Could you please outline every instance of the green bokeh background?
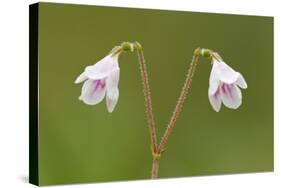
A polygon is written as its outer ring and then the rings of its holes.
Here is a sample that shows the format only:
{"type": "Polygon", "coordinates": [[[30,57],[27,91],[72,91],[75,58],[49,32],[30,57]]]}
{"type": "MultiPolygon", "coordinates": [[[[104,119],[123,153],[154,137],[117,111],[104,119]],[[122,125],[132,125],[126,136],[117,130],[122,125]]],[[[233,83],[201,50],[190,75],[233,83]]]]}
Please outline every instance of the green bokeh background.
{"type": "Polygon", "coordinates": [[[115,46],[124,41],[138,41],[143,45],[149,74],[158,138],[162,135],[173,110],[180,92],[194,49],[198,47],[210,48],[218,52],[230,66],[243,74],[248,84],[248,89],[243,91],[243,105],[237,110],[228,109],[223,106],[220,112],[216,113],[210,106],[207,93],[209,76],[211,67],[210,61],[203,58],[200,59],[184,108],[169,139],[166,150],[161,158],[159,174],[159,178],[190,176],[269,171],[273,171],[273,18],[269,17],[247,16],[136,9],[60,4],[40,3],[39,8],[39,171],[40,185],[125,180],[146,179],[150,177],[151,165],[152,160],[150,150],[148,129],[146,123],[145,108],[137,57],[135,53],[122,54],[119,59],[121,71],[120,82],[120,97],[114,113],[109,114],[106,109],[105,101],[95,106],[89,106],[78,100],[82,85],[75,85],[74,81],[86,66],[93,64],[102,58],[115,46]]]}

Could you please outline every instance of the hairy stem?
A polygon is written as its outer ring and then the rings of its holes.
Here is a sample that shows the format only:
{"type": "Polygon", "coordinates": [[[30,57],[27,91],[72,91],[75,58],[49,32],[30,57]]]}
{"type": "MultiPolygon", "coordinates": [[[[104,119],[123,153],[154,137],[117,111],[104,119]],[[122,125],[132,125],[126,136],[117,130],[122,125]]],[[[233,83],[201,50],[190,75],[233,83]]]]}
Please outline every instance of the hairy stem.
{"type": "Polygon", "coordinates": [[[158,177],[159,163],[160,158],[163,151],[167,142],[169,136],[181,111],[191,83],[201,51],[198,47],[194,52],[193,56],[192,61],[188,70],[184,84],[179,97],[177,103],[170,120],[161,141],[158,147],[157,138],[154,117],[152,110],[152,106],[150,90],[147,70],[144,57],[143,50],[142,46],[136,41],[133,45],[137,52],[139,63],[143,85],[143,89],[145,100],[147,120],[148,127],[150,135],[152,155],[153,157],[151,176],[152,180],[158,177]]]}
{"type": "Polygon", "coordinates": [[[182,108],[190,86],[196,67],[200,54],[200,48],[197,48],[194,52],[193,58],[187,73],[186,79],[180,95],[178,99],[177,103],[170,120],[164,134],[160,143],[157,150],[157,153],[160,154],[162,153],[164,149],[167,142],[168,138],[171,133],[171,132],[180,113],[182,108]]]}
{"type": "Polygon", "coordinates": [[[152,168],[151,179],[156,179],[158,176],[159,163],[159,159],[155,158],[153,159],[152,168]]]}
{"type": "Polygon", "coordinates": [[[157,150],[157,140],[155,124],[154,117],[152,110],[152,106],[150,90],[149,83],[148,75],[144,57],[143,49],[141,45],[137,42],[136,43],[135,41],[134,46],[137,52],[139,63],[141,74],[142,79],[143,83],[143,91],[145,99],[146,111],[147,118],[147,122],[149,130],[151,143],[152,154],[156,152],[157,150]]]}

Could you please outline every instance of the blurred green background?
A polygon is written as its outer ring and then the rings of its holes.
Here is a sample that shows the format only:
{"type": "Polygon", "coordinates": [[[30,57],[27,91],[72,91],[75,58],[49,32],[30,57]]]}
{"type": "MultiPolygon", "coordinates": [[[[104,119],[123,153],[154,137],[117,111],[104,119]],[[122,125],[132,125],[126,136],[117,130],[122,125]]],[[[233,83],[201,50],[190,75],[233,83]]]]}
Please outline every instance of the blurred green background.
{"type": "Polygon", "coordinates": [[[207,92],[211,66],[210,61],[201,57],[183,110],[169,139],[166,150],[160,160],[159,178],[269,171],[273,171],[273,18],[269,17],[231,15],[139,9],[40,3],[39,8],[39,133],[39,179],[41,185],[123,180],[146,179],[150,177],[152,159],[150,150],[148,129],[146,123],[145,108],[137,57],[135,53],[122,54],[119,59],[121,71],[120,82],[120,98],[114,112],[110,115],[106,109],[105,101],[95,106],[89,106],[78,100],[82,85],[75,85],[74,81],[86,66],[93,64],[102,58],[115,46],[124,41],[138,41],[143,45],[149,74],[158,138],[163,134],[179,95],[194,49],[198,47],[210,48],[219,53],[229,65],[243,74],[248,84],[248,89],[243,90],[243,105],[237,110],[226,109],[223,105],[220,112],[216,113],[209,104],[207,92]]]}

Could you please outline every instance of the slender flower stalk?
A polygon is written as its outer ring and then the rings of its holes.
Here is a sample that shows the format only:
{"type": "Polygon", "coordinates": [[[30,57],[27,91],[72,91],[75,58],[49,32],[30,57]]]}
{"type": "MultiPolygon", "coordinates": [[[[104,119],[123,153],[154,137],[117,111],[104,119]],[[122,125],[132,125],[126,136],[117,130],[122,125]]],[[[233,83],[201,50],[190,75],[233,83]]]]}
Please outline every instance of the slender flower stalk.
{"type": "Polygon", "coordinates": [[[159,164],[159,157],[157,150],[158,150],[157,143],[157,138],[155,124],[154,117],[152,109],[151,93],[150,92],[149,82],[147,70],[144,57],[143,49],[141,45],[137,42],[136,43],[135,41],[134,46],[137,52],[139,63],[143,85],[143,91],[145,99],[146,109],[147,118],[147,122],[149,130],[151,143],[152,156],[153,158],[151,176],[152,179],[157,178],[158,174],[159,164]]]}
{"type": "Polygon", "coordinates": [[[174,127],[176,121],[181,111],[185,100],[188,93],[193,76],[195,71],[198,60],[200,56],[200,48],[197,48],[194,52],[193,58],[187,73],[185,82],[184,83],[184,87],[183,85],[182,90],[177,102],[176,106],[173,112],[172,116],[160,143],[159,147],[158,148],[158,153],[160,154],[162,153],[167,142],[169,136],[173,127],[174,127]]]}
{"type": "Polygon", "coordinates": [[[147,70],[144,57],[143,49],[140,43],[136,42],[135,41],[134,46],[137,52],[139,63],[141,74],[143,85],[143,91],[145,99],[146,111],[147,118],[147,122],[150,134],[151,144],[152,153],[154,154],[157,150],[157,140],[155,124],[154,117],[152,109],[151,93],[150,92],[149,82],[147,70]]]}

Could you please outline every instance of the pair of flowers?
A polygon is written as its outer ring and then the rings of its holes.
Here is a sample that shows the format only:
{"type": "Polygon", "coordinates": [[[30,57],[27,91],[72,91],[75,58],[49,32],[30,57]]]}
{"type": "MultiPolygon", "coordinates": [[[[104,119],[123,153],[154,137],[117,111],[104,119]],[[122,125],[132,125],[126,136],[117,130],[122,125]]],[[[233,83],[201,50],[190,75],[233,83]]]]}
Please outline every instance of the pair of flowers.
{"type": "MultiPolygon", "coordinates": [[[[111,53],[105,57],[95,64],[90,66],[87,66],[82,74],[81,73],[75,81],[76,84],[84,82],[81,93],[79,99],[85,103],[89,105],[94,105],[100,103],[105,97],[108,112],[112,112],[116,106],[119,96],[119,91],[118,87],[120,70],[118,62],[118,58],[120,53],[111,53]]],[[[216,52],[211,52],[210,56],[212,59],[212,68],[209,81],[209,86],[208,93],[210,104],[217,113],[220,110],[222,102],[226,107],[233,109],[237,109],[242,103],[242,96],[240,88],[247,89],[247,84],[241,73],[234,70],[224,62],[220,56],[216,52]]],[[[204,48],[201,53],[204,54],[204,48]]]]}

